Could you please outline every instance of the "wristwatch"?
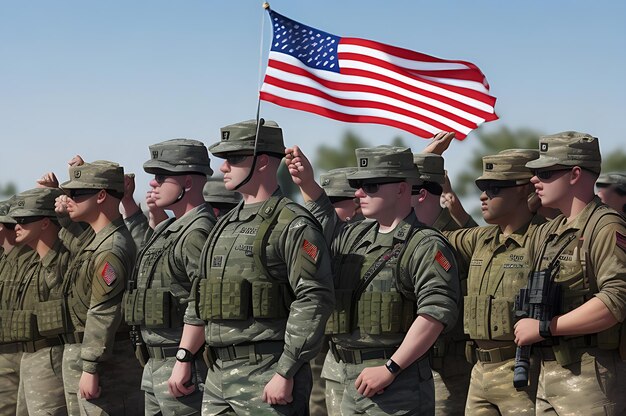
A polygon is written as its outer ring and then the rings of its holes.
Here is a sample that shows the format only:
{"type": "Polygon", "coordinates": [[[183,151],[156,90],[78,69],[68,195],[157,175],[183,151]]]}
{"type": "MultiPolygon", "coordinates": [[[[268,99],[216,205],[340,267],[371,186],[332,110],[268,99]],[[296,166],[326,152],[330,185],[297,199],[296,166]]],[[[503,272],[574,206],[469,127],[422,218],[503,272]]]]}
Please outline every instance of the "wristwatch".
{"type": "Polygon", "coordinates": [[[551,321],[549,320],[541,320],[539,324],[539,333],[542,338],[548,338],[552,337],[551,331],[550,328],[551,321]]]}
{"type": "Polygon", "coordinates": [[[402,369],[398,364],[391,359],[390,359],[386,362],[385,366],[390,373],[394,375],[397,375],[402,369]]]}
{"type": "Polygon", "coordinates": [[[189,362],[193,361],[194,357],[194,354],[190,351],[184,348],[179,348],[175,356],[176,360],[180,362],[189,362]]]}

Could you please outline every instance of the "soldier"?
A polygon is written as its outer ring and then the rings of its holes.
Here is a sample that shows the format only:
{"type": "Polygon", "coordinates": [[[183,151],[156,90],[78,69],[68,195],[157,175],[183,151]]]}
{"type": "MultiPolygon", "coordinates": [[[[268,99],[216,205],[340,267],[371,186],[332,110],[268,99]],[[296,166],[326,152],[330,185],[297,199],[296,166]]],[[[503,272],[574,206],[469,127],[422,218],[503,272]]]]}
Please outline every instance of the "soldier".
{"type": "Polygon", "coordinates": [[[36,188],[19,194],[9,214],[16,222],[16,243],[30,246],[37,254],[37,258],[32,261],[19,282],[10,295],[12,315],[11,329],[13,334],[13,339],[19,343],[24,353],[21,360],[17,410],[17,415],[67,415],[61,372],[63,346],[58,336],[60,330],[56,305],[61,305],[61,288],[63,279],[69,260],[69,252],[59,237],[60,228],[55,211],[55,199],[62,194],[59,189],[45,188],[36,188]]]}
{"type": "Polygon", "coordinates": [[[358,198],[365,221],[348,224],[341,224],[322,188],[314,182],[311,165],[297,146],[286,150],[289,171],[318,220],[335,232],[331,245],[335,277],[336,307],[326,329],[332,336],[331,350],[335,365],[343,366],[343,390],[330,400],[335,412],[338,398],[341,394],[340,414],[434,414],[434,387],[427,352],[442,331],[453,326],[458,313],[459,281],[453,251],[440,233],[421,224],[410,206],[411,186],[421,183],[410,149],[380,145],[376,148],[356,149],[358,171],[346,175],[358,198]]]}
{"type": "Polygon", "coordinates": [[[72,327],[66,328],[62,338],[65,343],[62,368],[67,407],[70,415],[89,414],[137,415],[143,413],[143,401],[138,387],[141,378],[140,367],[134,358],[134,352],[128,338],[128,328],[118,328],[122,319],[122,298],[127,279],[132,272],[136,251],[134,242],[119,213],[119,204],[124,192],[124,177],[123,168],[117,164],[105,161],[98,161],[69,167],[70,180],[62,184],[61,188],[67,193],[67,212],[72,221],[88,223],[90,236],[73,256],[65,279],[64,290],[72,327]]]}
{"type": "Polygon", "coordinates": [[[180,348],[170,382],[170,393],[178,397],[194,390],[190,362],[206,339],[207,346],[205,354],[210,366],[205,387],[202,414],[234,413],[242,415],[271,414],[303,415],[307,413],[311,384],[309,361],[319,352],[325,322],[332,309],[333,293],[328,251],[319,225],[305,209],[283,197],[277,183],[277,172],[284,150],[282,131],[275,122],[257,123],[251,120],[221,128],[221,141],[209,147],[214,156],[226,159],[220,169],[224,175],[225,189],[242,193],[243,202],[218,221],[202,253],[200,277],[194,283],[196,299],[188,307],[180,348]]]}
{"type": "Polygon", "coordinates": [[[37,254],[27,245],[15,243],[15,220],[7,216],[9,209],[16,199],[12,198],[0,205],[0,240],[2,247],[2,254],[0,258],[0,374],[0,415],[14,416],[16,412],[19,383],[20,364],[22,355],[21,344],[12,341],[10,326],[11,322],[10,313],[11,294],[17,282],[21,280],[22,275],[30,262],[37,254]]]}
{"type": "MultiPolygon", "coordinates": [[[[544,222],[544,218],[535,214],[536,206],[531,210],[528,204],[529,194],[534,193],[530,179],[533,173],[523,165],[538,155],[535,150],[509,149],[497,154],[483,157],[483,174],[475,181],[482,193],[480,197],[483,218],[490,226],[467,229],[444,233],[457,251],[463,269],[468,270],[467,283],[467,294],[464,300],[463,329],[471,339],[466,351],[467,360],[475,364],[472,370],[465,412],[469,415],[507,415],[534,414],[536,383],[532,382],[529,388],[516,390],[513,385],[513,370],[516,348],[514,343],[513,326],[515,319],[515,298],[521,288],[526,286],[532,263],[526,244],[536,230],[537,224],[544,222]]],[[[539,372],[534,364],[532,376],[539,372]]]]}
{"type": "Polygon", "coordinates": [[[599,189],[597,193],[602,202],[623,215],[621,216],[626,216],[626,173],[622,172],[614,172],[612,173],[608,173],[600,176],[596,182],[596,187],[599,189]]]}
{"type": "MultiPolygon", "coordinates": [[[[137,263],[126,295],[125,314],[127,324],[141,327],[141,337],[147,349],[140,342],[135,351],[144,367],[141,388],[145,393],[145,415],[185,415],[200,414],[202,402],[202,389],[207,369],[200,358],[191,362],[195,391],[178,399],[169,394],[167,383],[173,368],[183,325],[183,318],[193,279],[197,274],[200,253],[209,233],[216,221],[211,205],[204,202],[202,192],[207,176],[212,174],[207,148],[200,141],[184,139],[173,139],[150,146],[151,159],[144,163],[144,171],[155,176],[151,184],[154,203],[157,208],[171,210],[175,216],[160,223],[138,253],[137,263]],[[146,351],[149,357],[143,356],[146,351]]],[[[137,215],[130,214],[125,222],[145,221],[146,217],[137,209],[137,215]]]]}
{"type": "Polygon", "coordinates": [[[623,323],[626,313],[626,224],[623,217],[602,203],[594,194],[594,184],[600,172],[601,162],[598,139],[588,134],[569,131],[539,138],[540,157],[527,163],[527,167],[534,170],[532,182],[543,205],[559,209],[562,215],[539,227],[530,242],[530,250],[537,262],[535,271],[544,270],[553,259],[558,258],[555,281],[562,287],[561,313],[550,320],[521,319],[515,326],[515,342],[519,345],[529,345],[545,340],[552,340],[552,347],[540,347],[541,367],[536,407],[538,414],[579,415],[626,415],[626,398],[623,381],[626,376],[626,336],[623,323]]]}
{"type": "Polygon", "coordinates": [[[241,200],[241,194],[234,191],[230,191],[225,188],[223,180],[220,178],[215,178],[208,178],[203,190],[203,196],[205,201],[211,204],[215,217],[219,218],[236,206],[241,200]]]}

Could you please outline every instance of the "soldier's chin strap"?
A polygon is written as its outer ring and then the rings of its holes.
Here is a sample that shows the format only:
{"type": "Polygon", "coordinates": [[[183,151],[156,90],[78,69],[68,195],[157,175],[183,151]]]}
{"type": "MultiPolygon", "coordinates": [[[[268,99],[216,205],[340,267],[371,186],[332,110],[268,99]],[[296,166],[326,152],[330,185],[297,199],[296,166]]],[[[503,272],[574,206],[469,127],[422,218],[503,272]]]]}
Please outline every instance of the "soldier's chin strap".
{"type": "Polygon", "coordinates": [[[256,129],[254,146],[253,153],[252,158],[253,156],[253,162],[249,172],[245,179],[241,182],[235,187],[232,189],[235,191],[240,189],[244,185],[249,182],[253,174],[256,167],[257,155],[257,147],[258,139],[260,128],[260,126],[264,124],[265,120],[262,118],[260,118],[260,104],[261,100],[259,98],[257,106],[256,121],[256,125],[257,125],[256,129]]]}

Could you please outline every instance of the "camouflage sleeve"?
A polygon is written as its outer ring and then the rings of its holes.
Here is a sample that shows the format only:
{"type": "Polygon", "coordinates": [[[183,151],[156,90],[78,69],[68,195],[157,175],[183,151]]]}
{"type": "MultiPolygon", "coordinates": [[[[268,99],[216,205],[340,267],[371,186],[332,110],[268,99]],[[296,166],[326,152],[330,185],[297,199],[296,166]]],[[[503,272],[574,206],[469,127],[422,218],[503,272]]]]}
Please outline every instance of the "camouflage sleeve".
{"type": "Polygon", "coordinates": [[[607,307],[618,321],[623,322],[626,317],[626,228],[623,223],[619,224],[614,223],[606,226],[599,230],[591,244],[590,251],[591,259],[597,281],[599,292],[595,296],[601,300],[607,307]]]}
{"type": "Polygon", "coordinates": [[[106,360],[112,351],[116,332],[122,319],[122,309],[121,301],[129,271],[122,261],[110,251],[97,258],[95,264],[94,273],[91,277],[92,281],[92,291],[89,309],[87,313],[84,336],[81,348],[82,367],[84,372],[94,373],[98,371],[98,364],[106,360]]]}
{"type": "Polygon", "coordinates": [[[314,216],[322,226],[323,234],[328,245],[330,245],[333,240],[339,233],[346,224],[340,220],[333,206],[325,192],[324,191],[316,201],[309,201],[304,205],[314,216]]]}
{"type": "Polygon", "coordinates": [[[277,366],[277,373],[287,378],[291,378],[298,370],[302,364],[314,358],[321,349],[324,335],[325,324],[334,306],[334,292],[330,267],[330,254],[323,236],[317,225],[307,218],[299,217],[294,220],[282,234],[279,241],[279,250],[288,269],[289,283],[295,295],[295,299],[291,305],[285,333],[285,347],[277,366]]]}
{"type": "Polygon", "coordinates": [[[486,230],[486,227],[474,227],[472,228],[466,228],[453,231],[443,231],[442,233],[448,240],[456,252],[456,258],[458,262],[459,270],[468,271],[470,261],[478,242],[482,237],[486,230]]]}
{"type": "Polygon", "coordinates": [[[206,228],[196,228],[187,233],[183,238],[179,247],[179,253],[177,256],[181,261],[181,265],[190,282],[198,275],[200,256],[208,235],[213,225],[210,225],[206,228]]]}
{"type": "Polygon", "coordinates": [[[459,311],[460,292],[458,270],[454,254],[450,247],[446,244],[441,236],[432,234],[424,236],[413,252],[408,265],[416,299],[418,315],[425,314],[430,316],[443,324],[445,331],[453,327],[457,319],[459,311]]]}
{"type": "Polygon", "coordinates": [[[149,239],[153,232],[152,228],[149,226],[149,222],[147,217],[145,213],[140,210],[123,220],[127,228],[130,232],[133,239],[138,250],[142,247],[145,242],[149,239]]]}
{"type": "Polygon", "coordinates": [[[204,326],[205,322],[201,319],[199,317],[196,310],[196,301],[195,294],[197,293],[200,282],[205,276],[201,275],[204,268],[201,262],[204,257],[204,250],[208,249],[205,243],[198,257],[197,270],[196,268],[195,274],[192,280],[192,284],[188,301],[183,320],[185,324],[199,326],[204,326]]]}

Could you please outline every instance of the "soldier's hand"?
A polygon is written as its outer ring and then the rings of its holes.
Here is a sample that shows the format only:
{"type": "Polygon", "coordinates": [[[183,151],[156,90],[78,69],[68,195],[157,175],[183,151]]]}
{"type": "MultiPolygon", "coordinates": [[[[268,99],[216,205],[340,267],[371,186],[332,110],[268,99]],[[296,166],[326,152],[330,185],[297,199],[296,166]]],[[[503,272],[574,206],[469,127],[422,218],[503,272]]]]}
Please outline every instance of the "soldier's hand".
{"type": "Polygon", "coordinates": [[[355,382],[355,387],[360,394],[366,397],[371,397],[377,394],[382,394],[385,388],[393,382],[395,377],[384,365],[382,366],[370,367],[366,368],[360,373],[355,382]]]}
{"type": "Polygon", "coordinates": [[[101,393],[101,389],[99,385],[99,377],[97,373],[91,373],[83,372],[79,382],[79,396],[87,400],[91,400],[94,399],[99,398],[101,393]]]}
{"type": "Polygon", "coordinates": [[[66,195],[61,195],[55,199],[55,213],[63,215],[67,214],[67,201],[69,197],[66,195]]]}
{"type": "Polygon", "coordinates": [[[168,389],[170,394],[174,397],[179,397],[191,394],[195,391],[195,385],[190,383],[192,373],[191,362],[184,362],[176,361],[173,368],[172,373],[168,381],[168,389]]]}
{"type": "Polygon", "coordinates": [[[288,379],[278,374],[275,374],[265,387],[263,391],[262,398],[263,401],[271,405],[285,405],[292,402],[293,400],[292,392],[294,383],[293,378],[288,379]]]}
{"type": "Polygon", "coordinates": [[[285,160],[286,165],[294,183],[299,186],[305,185],[314,180],[314,174],[311,163],[298,146],[293,146],[285,150],[286,155],[285,160]]]}
{"type": "Polygon", "coordinates": [[[80,155],[75,155],[73,158],[68,161],[68,165],[71,167],[84,165],[83,164],[85,163],[83,159],[80,155]]]}
{"type": "Polygon", "coordinates": [[[53,172],[46,172],[41,178],[36,181],[37,187],[38,188],[58,188],[59,184],[58,180],[56,176],[53,172]]]}
{"type": "Polygon", "coordinates": [[[442,155],[446,149],[447,150],[451,142],[455,136],[455,132],[445,132],[443,131],[436,134],[433,138],[431,142],[423,149],[421,153],[432,153],[442,155]]]}
{"type": "Polygon", "coordinates": [[[534,319],[530,318],[523,318],[514,325],[515,343],[519,346],[531,345],[544,340],[544,338],[539,335],[539,320],[534,319]]]}

